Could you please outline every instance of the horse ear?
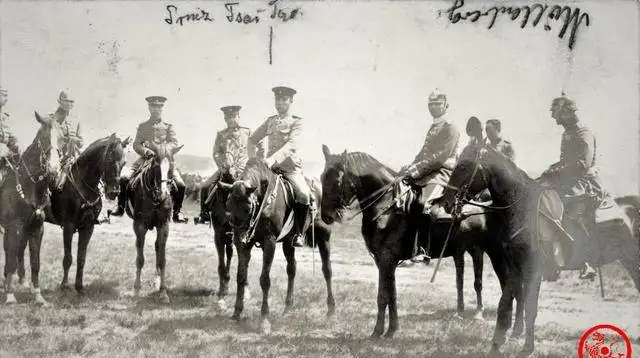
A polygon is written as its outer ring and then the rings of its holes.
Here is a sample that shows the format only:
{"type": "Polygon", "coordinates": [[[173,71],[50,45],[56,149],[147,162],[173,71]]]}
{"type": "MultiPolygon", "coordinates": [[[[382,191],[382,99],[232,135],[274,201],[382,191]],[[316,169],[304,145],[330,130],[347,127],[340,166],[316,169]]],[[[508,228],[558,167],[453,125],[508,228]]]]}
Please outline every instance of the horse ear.
{"type": "Polygon", "coordinates": [[[185,144],[181,145],[172,149],[171,154],[174,155],[180,151],[184,146],[184,145],[185,144]]]}
{"type": "Polygon", "coordinates": [[[123,148],[127,146],[131,143],[131,137],[129,136],[122,142],[122,146],[123,148]]]}
{"type": "Polygon", "coordinates": [[[322,146],[322,150],[326,161],[328,161],[331,156],[331,153],[328,147],[324,143],[322,146]]]}
{"type": "Polygon", "coordinates": [[[112,133],[109,137],[110,140],[114,140],[116,137],[115,131],[114,133],[112,133]]]}
{"type": "Polygon", "coordinates": [[[34,111],[35,117],[37,121],[41,124],[45,124],[47,123],[37,111],[34,111]]]}
{"type": "Polygon", "coordinates": [[[466,133],[471,137],[475,138],[480,141],[481,141],[483,137],[482,134],[482,124],[479,119],[474,116],[473,116],[469,118],[469,119],[466,126],[466,133]]]}
{"type": "Polygon", "coordinates": [[[251,195],[252,194],[256,191],[257,187],[247,186],[246,190],[247,194],[247,195],[251,195]]]}

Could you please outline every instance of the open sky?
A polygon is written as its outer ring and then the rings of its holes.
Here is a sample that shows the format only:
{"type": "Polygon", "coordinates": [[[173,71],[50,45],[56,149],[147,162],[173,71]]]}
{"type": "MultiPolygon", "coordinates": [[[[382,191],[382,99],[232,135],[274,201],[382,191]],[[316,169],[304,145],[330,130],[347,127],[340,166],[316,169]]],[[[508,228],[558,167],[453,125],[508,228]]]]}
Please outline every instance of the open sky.
{"type": "MultiPolygon", "coordinates": [[[[636,1],[591,1],[556,4],[578,7],[589,14],[590,26],[581,25],[573,51],[568,49],[568,34],[558,39],[561,22],[543,20],[536,26],[519,27],[521,20],[511,21],[506,15],[499,18],[492,29],[486,29],[490,19],[452,24],[442,11],[452,6],[455,1],[350,1],[278,2],[282,8],[300,8],[302,14],[287,22],[270,19],[267,1],[239,1],[233,10],[252,13],[264,7],[259,23],[245,25],[227,22],[224,1],[193,2],[176,1],[177,13],[206,10],[214,21],[167,25],[167,1],[22,2],[0,1],[0,84],[11,92],[7,109],[11,114],[13,127],[23,143],[30,142],[37,128],[32,112],[50,113],[55,110],[58,91],[68,89],[77,102],[73,112],[84,124],[88,142],[114,132],[134,136],[137,124],[147,119],[146,95],[168,96],[164,118],[174,124],[185,153],[210,156],[216,131],[224,127],[220,106],[240,104],[243,125],[254,129],[274,111],[271,87],[284,84],[298,89],[292,112],[304,118],[303,155],[316,173],[323,161],[321,146],[324,142],[334,151],[363,150],[396,169],[411,161],[421,146],[430,122],[425,99],[436,86],[448,95],[451,107],[448,114],[462,129],[472,114],[485,121],[493,116],[502,120],[504,136],[514,143],[519,166],[536,174],[558,159],[561,130],[549,116],[550,101],[564,89],[578,104],[580,118],[596,133],[599,164],[606,183],[615,194],[638,193],[640,171],[638,10],[636,1]],[[269,64],[269,26],[273,26],[273,64],[269,64]],[[550,31],[543,30],[546,22],[552,27],[550,31]]],[[[462,10],[486,9],[501,2],[467,1],[462,10]]]]}

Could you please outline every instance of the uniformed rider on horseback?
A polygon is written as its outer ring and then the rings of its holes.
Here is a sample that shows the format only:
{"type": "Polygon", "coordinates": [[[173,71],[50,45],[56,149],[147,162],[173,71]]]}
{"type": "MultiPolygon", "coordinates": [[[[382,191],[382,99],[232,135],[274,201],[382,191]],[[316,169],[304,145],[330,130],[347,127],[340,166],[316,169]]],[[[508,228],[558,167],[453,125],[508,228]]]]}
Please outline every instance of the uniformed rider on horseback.
{"type": "Polygon", "coordinates": [[[8,91],[0,86],[0,184],[6,176],[6,170],[9,164],[15,167],[20,155],[17,138],[13,134],[9,125],[9,114],[4,111],[8,98],[8,91]]]}
{"type": "Polygon", "coordinates": [[[576,114],[577,108],[575,102],[563,95],[554,99],[551,106],[551,117],[555,119],[557,124],[564,127],[560,151],[560,160],[549,167],[540,177],[540,181],[558,190],[563,199],[565,207],[563,225],[567,225],[570,234],[575,236],[574,249],[581,253],[585,263],[579,278],[585,279],[595,277],[595,271],[588,262],[598,262],[598,250],[591,248],[596,240],[592,236],[595,232],[595,212],[607,194],[602,185],[595,165],[596,153],[596,146],[595,137],[589,129],[581,124],[576,114]]]}
{"type": "Polygon", "coordinates": [[[298,153],[298,144],[302,128],[302,119],[290,113],[290,107],[297,91],[288,87],[279,86],[272,89],[275,97],[275,107],[278,114],[268,117],[266,121],[255,130],[251,137],[251,141],[257,148],[256,155],[261,158],[266,153],[265,161],[274,171],[283,175],[293,187],[294,193],[294,230],[293,245],[299,247],[304,246],[304,236],[309,224],[307,218],[311,203],[311,190],[304,177],[302,161],[298,153]],[[268,143],[264,144],[263,139],[267,139],[268,143]]]}
{"type": "Polygon", "coordinates": [[[59,105],[56,111],[48,116],[55,118],[53,129],[58,132],[58,143],[53,143],[58,150],[60,162],[51,164],[56,176],[54,183],[56,189],[59,190],[63,187],[67,178],[69,170],[79,155],[84,144],[79,121],[69,114],[74,105],[74,101],[67,91],[63,91],[59,94],[58,103],[59,105]]]}
{"type": "Polygon", "coordinates": [[[156,149],[162,155],[166,155],[171,162],[168,176],[173,180],[177,187],[177,191],[173,197],[173,221],[183,223],[188,221],[181,212],[186,187],[176,167],[172,152],[178,145],[177,137],[172,125],[162,120],[162,110],[167,98],[162,96],[151,96],[146,98],[150,114],[150,118],[138,126],[136,135],[133,145],[133,149],[140,157],[133,163],[128,173],[122,173],[120,184],[120,192],[117,207],[114,211],[109,211],[112,216],[120,216],[124,215],[127,196],[127,187],[130,179],[138,170],[146,159],[154,156],[156,149]]]}
{"type": "MultiPolygon", "coordinates": [[[[459,131],[450,119],[445,115],[449,106],[446,95],[436,90],[428,97],[428,109],[433,118],[433,122],[428,131],[423,146],[411,164],[403,167],[400,172],[410,183],[421,187],[420,201],[424,208],[422,214],[430,214],[434,200],[442,196],[444,186],[448,181],[456,163],[459,138],[459,131]]],[[[418,238],[415,234],[414,255],[418,253],[418,238]]],[[[427,247],[425,261],[429,261],[429,247],[427,247]]]]}
{"type": "Polygon", "coordinates": [[[207,204],[217,183],[224,175],[228,175],[232,178],[236,178],[240,176],[244,170],[249,157],[249,147],[250,129],[239,125],[239,114],[241,106],[234,105],[221,107],[227,127],[217,133],[214,144],[213,151],[213,157],[218,169],[213,175],[200,185],[200,201],[201,211],[197,222],[204,223],[210,221],[210,216],[207,210],[207,204]]]}

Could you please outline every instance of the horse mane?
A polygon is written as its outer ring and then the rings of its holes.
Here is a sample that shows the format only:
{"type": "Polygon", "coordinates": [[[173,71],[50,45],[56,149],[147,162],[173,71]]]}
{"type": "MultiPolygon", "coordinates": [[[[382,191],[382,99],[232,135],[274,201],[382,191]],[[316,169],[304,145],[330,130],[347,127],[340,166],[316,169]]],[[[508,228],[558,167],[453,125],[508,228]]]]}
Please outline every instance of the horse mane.
{"type": "Polygon", "coordinates": [[[514,179],[520,183],[527,186],[536,182],[527,174],[527,172],[518,167],[515,162],[500,152],[496,149],[490,146],[485,144],[483,148],[492,153],[494,158],[499,158],[500,162],[509,173],[515,174],[514,179]],[[517,174],[517,179],[515,176],[517,174]]]}
{"type": "Polygon", "coordinates": [[[264,160],[255,157],[249,159],[246,164],[242,177],[243,180],[247,180],[255,184],[260,184],[266,181],[270,181],[276,174],[272,171],[264,160]]]}
{"type": "Polygon", "coordinates": [[[94,160],[95,152],[104,149],[104,146],[109,144],[110,140],[110,136],[98,139],[92,143],[84,150],[80,154],[77,159],[75,164],[79,164],[84,162],[87,160],[94,160]]]}
{"type": "Polygon", "coordinates": [[[360,176],[372,175],[373,174],[378,173],[381,168],[389,172],[393,177],[397,176],[397,172],[382,163],[367,153],[363,152],[348,152],[343,157],[343,164],[353,175],[360,176]]]}

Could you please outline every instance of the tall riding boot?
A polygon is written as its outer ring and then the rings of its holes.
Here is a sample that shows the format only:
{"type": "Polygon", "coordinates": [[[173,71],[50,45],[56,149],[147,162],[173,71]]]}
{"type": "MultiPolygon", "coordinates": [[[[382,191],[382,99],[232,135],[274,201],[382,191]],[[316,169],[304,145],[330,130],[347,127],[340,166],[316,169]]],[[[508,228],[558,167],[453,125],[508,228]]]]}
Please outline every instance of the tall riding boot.
{"type": "Polygon", "coordinates": [[[174,198],[173,209],[173,221],[179,223],[184,223],[188,221],[181,212],[182,207],[185,195],[185,187],[181,185],[176,185],[176,190],[174,198]]]}
{"type": "Polygon", "coordinates": [[[304,238],[308,227],[307,223],[307,219],[309,211],[309,205],[302,204],[296,203],[294,207],[294,228],[295,230],[293,240],[293,246],[298,247],[304,247],[304,238]]]}
{"type": "Polygon", "coordinates": [[[580,279],[593,279],[596,275],[595,269],[591,266],[589,262],[591,258],[592,254],[593,247],[593,242],[594,238],[590,235],[586,224],[580,220],[577,225],[576,225],[583,234],[586,241],[581,245],[584,259],[583,268],[579,276],[580,279]]]}
{"type": "Polygon", "coordinates": [[[206,201],[208,197],[209,193],[211,189],[210,187],[204,187],[200,189],[200,213],[199,217],[196,218],[197,223],[205,223],[210,221],[210,217],[206,207],[206,201]]]}
{"type": "Polygon", "coordinates": [[[108,209],[108,214],[111,216],[123,216],[125,212],[125,208],[127,195],[127,189],[129,181],[127,178],[120,178],[120,190],[117,201],[117,206],[115,210],[108,209]]]}

